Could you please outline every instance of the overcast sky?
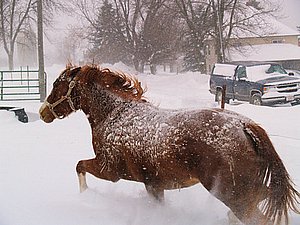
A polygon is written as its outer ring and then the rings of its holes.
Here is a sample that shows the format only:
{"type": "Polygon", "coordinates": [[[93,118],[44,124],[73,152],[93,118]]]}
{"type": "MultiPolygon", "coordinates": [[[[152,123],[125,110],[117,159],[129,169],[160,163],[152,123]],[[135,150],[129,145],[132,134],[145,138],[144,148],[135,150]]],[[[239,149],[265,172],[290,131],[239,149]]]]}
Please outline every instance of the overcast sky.
{"type": "Polygon", "coordinates": [[[300,0],[284,0],[283,3],[283,13],[288,17],[282,20],[285,24],[290,26],[291,28],[296,29],[297,26],[300,26],[300,0]]]}
{"type": "MultiPolygon", "coordinates": [[[[279,1],[282,5],[282,13],[280,14],[283,14],[285,18],[279,19],[287,25],[294,29],[298,26],[300,26],[300,0],[271,0],[278,3],[279,1]]],[[[74,24],[78,23],[77,18],[73,16],[71,17],[65,17],[65,15],[63,20],[59,16],[56,22],[56,27],[59,29],[56,31],[63,30],[67,30],[66,28],[66,24],[74,24]]]]}

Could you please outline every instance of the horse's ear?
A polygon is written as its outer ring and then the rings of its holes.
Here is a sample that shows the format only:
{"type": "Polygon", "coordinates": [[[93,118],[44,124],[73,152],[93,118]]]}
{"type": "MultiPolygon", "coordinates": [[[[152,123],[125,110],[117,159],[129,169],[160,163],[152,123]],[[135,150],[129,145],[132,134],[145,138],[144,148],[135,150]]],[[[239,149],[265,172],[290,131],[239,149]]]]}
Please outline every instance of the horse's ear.
{"type": "Polygon", "coordinates": [[[74,66],[69,59],[68,62],[66,65],[66,69],[70,69],[75,67],[74,66]]]}
{"type": "Polygon", "coordinates": [[[78,67],[74,68],[70,70],[68,79],[73,80],[74,78],[81,69],[81,67],[78,67]]]}

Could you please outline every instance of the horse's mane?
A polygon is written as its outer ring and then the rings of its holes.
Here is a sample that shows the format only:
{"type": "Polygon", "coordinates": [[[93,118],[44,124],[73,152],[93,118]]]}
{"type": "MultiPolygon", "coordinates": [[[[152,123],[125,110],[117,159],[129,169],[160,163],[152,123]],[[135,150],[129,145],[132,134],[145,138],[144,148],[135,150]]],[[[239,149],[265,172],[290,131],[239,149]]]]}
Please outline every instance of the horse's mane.
{"type": "MultiPolygon", "coordinates": [[[[80,76],[79,80],[85,84],[92,83],[98,85],[98,84],[105,89],[110,91],[127,100],[145,101],[145,97],[142,95],[146,92],[142,87],[138,79],[130,75],[120,72],[113,71],[107,68],[101,68],[96,65],[86,65],[80,68],[80,76]]],[[[66,66],[70,68],[71,70],[71,66],[66,66]]],[[[77,67],[72,67],[72,70],[75,68],[77,67]]]]}

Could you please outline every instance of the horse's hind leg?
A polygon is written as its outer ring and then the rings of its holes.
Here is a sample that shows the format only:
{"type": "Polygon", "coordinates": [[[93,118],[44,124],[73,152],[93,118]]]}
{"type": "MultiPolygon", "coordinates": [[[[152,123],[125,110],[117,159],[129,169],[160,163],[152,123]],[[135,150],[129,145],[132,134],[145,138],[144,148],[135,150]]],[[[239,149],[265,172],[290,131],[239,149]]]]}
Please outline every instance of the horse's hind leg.
{"type": "MultiPolygon", "coordinates": [[[[231,207],[231,209],[234,214],[243,224],[248,225],[273,225],[273,224],[256,206],[255,208],[250,210],[248,209],[243,209],[243,207],[231,207]]],[[[231,214],[229,211],[228,215],[230,224],[236,224],[237,220],[236,219],[230,220],[231,219],[235,217],[229,214],[231,214]]]]}
{"type": "Polygon", "coordinates": [[[242,225],[241,221],[237,218],[231,210],[229,210],[227,214],[228,218],[229,225],[242,225]]]}
{"type": "Polygon", "coordinates": [[[153,186],[149,185],[145,185],[147,191],[149,195],[153,197],[155,199],[160,202],[163,202],[164,200],[164,190],[159,188],[157,188],[153,186]]]}
{"type": "Polygon", "coordinates": [[[108,168],[106,163],[97,158],[94,159],[84,160],[79,161],[76,167],[76,170],[78,175],[80,192],[81,192],[85,191],[88,187],[86,181],[86,173],[89,173],[93,175],[98,178],[108,180],[114,182],[118,181],[119,179],[117,172],[108,168]]]}

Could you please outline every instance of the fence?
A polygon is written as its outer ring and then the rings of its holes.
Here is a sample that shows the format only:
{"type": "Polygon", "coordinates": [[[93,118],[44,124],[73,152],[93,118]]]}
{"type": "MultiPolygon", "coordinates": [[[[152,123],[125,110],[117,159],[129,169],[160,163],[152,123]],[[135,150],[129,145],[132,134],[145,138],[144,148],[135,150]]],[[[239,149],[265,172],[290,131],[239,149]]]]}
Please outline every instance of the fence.
{"type": "Polygon", "coordinates": [[[20,70],[10,71],[0,71],[0,101],[13,101],[34,100],[40,100],[39,81],[39,75],[38,77],[39,71],[37,70],[30,70],[27,66],[26,69],[21,68],[20,70]]]}

